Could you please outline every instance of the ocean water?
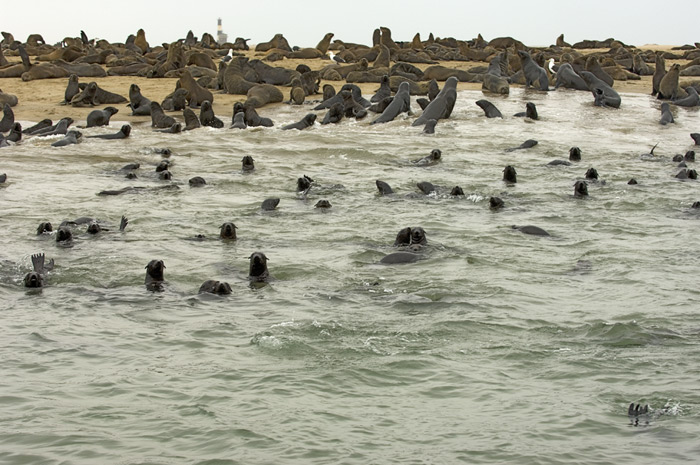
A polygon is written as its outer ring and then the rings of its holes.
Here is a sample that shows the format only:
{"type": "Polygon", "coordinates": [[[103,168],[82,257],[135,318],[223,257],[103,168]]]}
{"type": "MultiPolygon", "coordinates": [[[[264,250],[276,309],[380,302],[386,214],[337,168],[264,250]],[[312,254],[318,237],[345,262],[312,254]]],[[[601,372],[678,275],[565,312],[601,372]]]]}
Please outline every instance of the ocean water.
{"type": "MultiPolygon", "coordinates": [[[[76,146],[50,148],[51,139],[29,138],[18,146],[0,149],[0,171],[9,174],[0,194],[0,462],[10,464],[415,464],[492,463],[543,464],[696,463],[700,454],[700,326],[697,237],[700,221],[698,181],[674,179],[678,169],[671,156],[692,150],[691,132],[700,132],[699,109],[674,109],[676,124],[659,126],[659,103],[648,95],[624,94],[620,110],[593,107],[591,94],[566,90],[544,93],[514,89],[509,97],[486,95],[506,117],[488,120],[474,103],[483,93],[461,90],[451,119],[439,122],[435,135],[423,135],[408,115],[381,126],[355,120],[298,131],[280,131],[279,126],[299,120],[312,106],[261,109],[277,126],[242,131],[205,128],[177,135],[153,133],[148,125],[134,125],[131,138],[121,141],[88,140],[76,146]],[[429,243],[417,263],[386,266],[377,262],[391,251],[396,232],[406,227],[423,226],[429,243]],[[72,247],[58,247],[53,236],[34,233],[41,221],[59,222],[85,216],[99,219],[110,230],[92,237],[76,226],[72,247]],[[56,261],[42,290],[25,290],[21,281],[31,267],[30,255],[42,252],[56,261]],[[249,255],[257,250],[267,254],[271,282],[252,287],[247,279],[249,255]],[[151,292],[144,287],[145,265],[154,258],[166,264],[164,292],[151,292]],[[173,181],[159,181],[153,170],[162,157],[153,147],[170,147],[173,181]],[[589,198],[574,198],[573,183],[594,166],[603,181],[589,184],[589,198]],[[234,290],[230,296],[197,295],[206,279],[226,280],[234,290]],[[155,188],[171,184],[179,187],[103,198],[97,192],[131,186],[155,188]],[[582,161],[571,166],[546,166],[553,158],[566,159],[571,146],[581,147],[582,161]],[[529,101],[537,103],[539,122],[511,117],[529,101]],[[238,226],[237,241],[218,240],[219,225],[230,220],[238,226]],[[410,162],[441,148],[442,163],[423,168],[410,162]],[[306,174],[317,182],[305,198],[296,192],[296,179],[306,174]],[[526,236],[511,225],[536,225],[550,232],[551,237],[526,236]],[[626,416],[629,402],[649,404],[650,414],[636,419],[626,416]],[[119,168],[130,162],[140,162],[137,180],[126,180],[119,168]],[[508,187],[501,179],[505,165],[516,167],[519,182],[508,187]],[[437,194],[421,195],[415,185],[424,180],[441,187],[437,194]],[[396,194],[379,197],[375,180],[389,182],[396,194]],[[506,202],[503,211],[491,212],[487,200],[495,194],[506,202]],[[505,152],[528,138],[540,141],[534,149],[505,152]],[[257,170],[241,173],[241,158],[252,154],[257,170]],[[261,212],[262,200],[280,197],[278,210],[261,212]],[[190,188],[186,181],[196,175],[208,180],[204,188],[190,188]],[[320,198],[333,203],[327,212],[313,207],[320,198]],[[122,214],[130,219],[125,232],[117,231],[122,214]],[[654,158],[639,157],[658,143],[654,158]],[[458,184],[466,196],[447,195],[458,184]]],[[[109,129],[87,129],[86,134],[115,132],[122,123],[114,120],[109,129]]]]}

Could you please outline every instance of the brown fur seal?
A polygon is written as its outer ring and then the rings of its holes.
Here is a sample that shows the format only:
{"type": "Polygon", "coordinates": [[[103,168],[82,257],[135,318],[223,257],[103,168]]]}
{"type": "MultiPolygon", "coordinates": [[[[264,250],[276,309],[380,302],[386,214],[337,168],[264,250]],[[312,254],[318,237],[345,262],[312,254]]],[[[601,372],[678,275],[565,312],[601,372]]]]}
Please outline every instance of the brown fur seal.
{"type": "Polygon", "coordinates": [[[199,108],[204,101],[214,102],[213,94],[208,90],[200,86],[194,79],[189,71],[190,70],[184,70],[179,80],[180,86],[188,92],[187,100],[190,107],[195,108],[199,108]]]}
{"type": "Polygon", "coordinates": [[[669,99],[673,100],[679,97],[679,82],[680,64],[673,64],[669,70],[659,82],[658,91],[658,99],[669,99]]]}

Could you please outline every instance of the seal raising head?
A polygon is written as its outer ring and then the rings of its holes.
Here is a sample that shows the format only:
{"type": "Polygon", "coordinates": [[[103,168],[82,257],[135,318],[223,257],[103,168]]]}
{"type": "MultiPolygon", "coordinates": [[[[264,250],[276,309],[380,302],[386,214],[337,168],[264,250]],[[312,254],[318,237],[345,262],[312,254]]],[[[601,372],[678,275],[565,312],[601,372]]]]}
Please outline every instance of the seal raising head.
{"type": "Polygon", "coordinates": [[[233,240],[237,239],[236,232],[237,227],[234,223],[230,222],[225,222],[220,228],[220,238],[233,240]]]}
{"type": "Polygon", "coordinates": [[[254,282],[265,282],[269,278],[269,274],[267,264],[268,259],[264,253],[260,252],[254,252],[249,258],[250,262],[249,273],[248,279],[254,282]]]}

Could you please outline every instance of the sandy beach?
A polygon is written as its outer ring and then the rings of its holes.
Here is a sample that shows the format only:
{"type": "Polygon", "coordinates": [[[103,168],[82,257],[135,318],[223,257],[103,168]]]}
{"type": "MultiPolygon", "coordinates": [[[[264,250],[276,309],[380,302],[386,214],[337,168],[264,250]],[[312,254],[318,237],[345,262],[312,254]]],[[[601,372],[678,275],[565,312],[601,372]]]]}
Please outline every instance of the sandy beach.
{"type": "MultiPolygon", "coordinates": [[[[17,95],[19,103],[14,109],[16,119],[23,121],[38,121],[45,118],[56,120],[62,117],[70,117],[79,122],[84,121],[92,108],[77,108],[60,104],[63,98],[67,83],[67,78],[44,79],[25,82],[18,78],[0,78],[0,88],[6,93],[17,95]]],[[[95,81],[100,87],[128,98],[128,90],[131,83],[136,83],[141,89],[143,95],[152,100],[160,102],[175,89],[177,78],[146,78],[131,76],[110,76],[102,78],[81,78],[81,82],[95,81]]],[[[213,103],[215,114],[228,123],[232,116],[232,107],[235,102],[243,102],[247,98],[243,95],[233,95],[214,90],[215,101],[213,103]]],[[[614,87],[619,93],[650,93],[652,76],[642,76],[640,80],[615,81],[614,87]]],[[[285,59],[270,64],[292,69],[301,64],[306,64],[313,70],[319,70],[332,62],[327,59],[285,59]]],[[[121,111],[112,119],[134,123],[150,123],[150,117],[132,116],[124,103],[115,106],[121,111]]],[[[461,70],[468,70],[477,66],[489,66],[486,62],[466,61],[443,61],[440,65],[461,70]]],[[[358,83],[366,97],[373,95],[380,85],[374,83],[358,83]]],[[[641,50],[670,51],[674,46],[650,44],[638,47],[641,50]]],[[[458,90],[481,90],[481,83],[459,83],[458,90]]],[[[251,59],[264,58],[266,53],[252,51],[254,46],[244,54],[251,59]]],[[[320,85],[331,84],[338,91],[346,81],[322,81],[320,85]]],[[[290,87],[279,87],[287,101],[289,98],[290,87]]],[[[667,67],[676,62],[686,64],[686,60],[667,60],[667,67]]],[[[320,100],[322,95],[308,96],[307,101],[320,100]]],[[[20,62],[19,57],[7,56],[11,63],[20,62]]],[[[585,54],[604,51],[600,49],[593,50],[580,50],[585,54]]],[[[422,70],[432,65],[416,64],[422,70]]]]}

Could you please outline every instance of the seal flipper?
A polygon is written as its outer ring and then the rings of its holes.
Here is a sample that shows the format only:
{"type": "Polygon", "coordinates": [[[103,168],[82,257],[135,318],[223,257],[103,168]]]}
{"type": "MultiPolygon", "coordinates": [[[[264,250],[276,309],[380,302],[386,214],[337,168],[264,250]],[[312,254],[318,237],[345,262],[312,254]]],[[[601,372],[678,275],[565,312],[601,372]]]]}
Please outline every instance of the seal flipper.
{"type": "Polygon", "coordinates": [[[128,219],[124,216],[122,216],[121,219],[119,230],[123,232],[128,224],[128,219]]]}
{"type": "Polygon", "coordinates": [[[24,47],[19,45],[18,49],[22,62],[25,72],[30,70],[31,66],[31,63],[24,47]]]}

